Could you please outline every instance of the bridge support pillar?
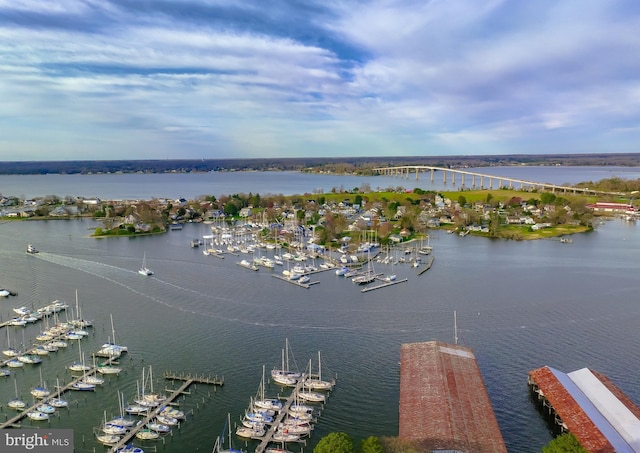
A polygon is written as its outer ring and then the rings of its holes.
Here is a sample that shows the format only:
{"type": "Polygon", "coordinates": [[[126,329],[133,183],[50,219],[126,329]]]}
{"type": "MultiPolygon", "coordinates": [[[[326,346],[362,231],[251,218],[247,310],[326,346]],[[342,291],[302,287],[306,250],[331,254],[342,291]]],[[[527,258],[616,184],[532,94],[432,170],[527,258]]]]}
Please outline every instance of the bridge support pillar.
{"type": "Polygon", "coordinates": [[[513,189],[513,181],[509,181],[509,188],[512,189],[513,189]]]}
{"type": "Polygon", "coordinates": [[[465,175],[463,172],[461,175],[461,186],[464,187],[465,187],[465,175]]]}
{"type": "Polygon", "coordinates": [[[415,173],[416,171],[415,176],[416,182],[419,178],[418,179],[419,171],[419,170],[416,166],[415,173]]]}
{"type": "Polygon", "coordinates": [[[489,178],[489,188],[492,189],[493,189],[493,178],[489,178]]]}
{"type": "Polygon", "coordinates": [[[475,188],[476,186],[476,176],[474,175],[472,175],[472,187],[475,188]]]}
{"type": "Polygon", "coordinates": [[[503,183],[502,179],[498,179],[498,188],[501,189],[502,187],[502,183],[503,183]]]}
{"type": "Polygon", "coordinates": [[[446,170],[443,170],[443,183],[446,184],[447,182],[447,174],[446,170]]]}
{"type": "Polygon", "coordinates": [[[431,174],[430,179],[432,183],[434,182],[434,178],[435,170],[433,169],[431,169],[431,174]]]}

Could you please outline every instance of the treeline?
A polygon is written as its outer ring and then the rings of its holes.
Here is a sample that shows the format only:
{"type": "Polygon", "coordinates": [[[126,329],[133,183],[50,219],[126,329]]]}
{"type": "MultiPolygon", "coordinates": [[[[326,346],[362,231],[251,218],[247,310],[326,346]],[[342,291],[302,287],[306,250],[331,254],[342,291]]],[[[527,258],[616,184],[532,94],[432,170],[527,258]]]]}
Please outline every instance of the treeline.
{"type": "Polygon", "coordinates": [[[0,162],[0,174],[84,174],[107,173],[145,173],[231,171],[303,171],[364,174],[371,173],[371,168],[384,166],[425,165],[453,168],[491,166],[530,165],[601,166],[640,166],[640,154],[564,154],[469,156],[399,156],[330,158],[314,157],[251,159],[202,159],[180,160],[176,159],[154,160],[104,160],[0,162]]]}
{"type": "Polygon", "coordinates": [[[621,192],[630,193],[636,191],[640,191],[640,179],[626,179],[615,177],[613,178],[605,179],[594,182],[590,181],[582,182],[576,185],[576,187],[580,187],[609,192],[621,192]]]}

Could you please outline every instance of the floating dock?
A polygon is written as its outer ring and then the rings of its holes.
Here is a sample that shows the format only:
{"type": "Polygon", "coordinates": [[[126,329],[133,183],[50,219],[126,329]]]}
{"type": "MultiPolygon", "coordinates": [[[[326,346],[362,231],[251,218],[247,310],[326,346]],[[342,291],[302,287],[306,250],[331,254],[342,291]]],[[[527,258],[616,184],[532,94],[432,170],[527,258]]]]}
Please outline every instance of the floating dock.
{"type": "Polygon", "coordinates": [[[417,273],[419,275],[423,274],[425,272],[430,269],[435,259],[434,255],[433,257],[432,255],[426,265],[419,269],[417,273]]]}
{"type": "Polygon", "coordinates": [[[156,407],[152,408],[148,414],[130,430],[124,435],[118,443],[110,447],[109,452],[114,453],[125,446],[130,441],[135,437],[137,432],[142,429],[163,410],[164,406],[171,405],[175,399],[186,392],[187,388],[194,383],[199,383],[223,386],[224,380],[209,376],[209,377],[180,373],[166,372],[163,375],[164,379],[184,381],[178,389],[172,390],[170,394],[164,402],[156,407]]]}
{"type": "Polygon", "coordinates": [[[273,277],[292,284],[302,287],[306,289],[310,288],[310,286],[321,283],[319,282],[321,281],[311,281],[307,283],[302,283],[297,280],[292,280],[286,277],[279,275],[275,275],[274,273],[273,277]]]}
{"type": "Polygon", "coordinates": [[[375,290],[394,285],[401,283],[407,282],[409,280],[406,278],[403,279],[390,281],[388,282],[382,279],[377,279],[385,282],[383,283],[378,285],[365,287],[366,288],[361,289],[362,294],[363,293],[375,290]]]}
{"type": "Polygon", "coordinates": [[[462,346],[433,341],[432,342],[405,344],[401,345],[400,380],[399,439],[412,443],[419,451],[448,450],[483,453],[506,453],[507,451],[474,355],[471,349],[462,346]]]}
{"type": "Polygon", "coordinates": [[[640,407],[634,403],[616,386],[605,376],[585,368],[567,374],[547,366],[529,372],[528,381],[534,402],[542,412],[554,426],[556,432],[569,432],[573,434],[584,449],[590,452],[606,453],[623,452],[640,452],[640,407]]]}

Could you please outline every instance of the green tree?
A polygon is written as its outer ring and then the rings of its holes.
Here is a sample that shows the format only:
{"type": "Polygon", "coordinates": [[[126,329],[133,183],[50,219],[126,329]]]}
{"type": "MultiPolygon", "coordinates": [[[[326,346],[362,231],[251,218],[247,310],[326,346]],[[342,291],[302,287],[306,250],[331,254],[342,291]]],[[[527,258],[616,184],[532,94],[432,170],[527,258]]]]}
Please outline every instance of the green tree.
{"type": "Polygon", "coordinates": [[[542,448],[542,453],[588,453],[579,443],[577,439],[574,435],[569,433],[566,433],[559,436],[554,439],[546,446],[542,448]]]}
{"type": "Polygon", "coordinates": [[[458,198],[458,202],[461,207],[464,207],[467,203],[466,197],[465,197],[462,195],[461,194],[458,198]]]}
{"type": "Polygon", "coordinates": [[[359,453],[383,453],[384,450],[379,438],[375,436],[371,436],[361,441],[360,446],[359,453]]]}
{"type": "Polygon", "coordinates": [[[363,199],[361,195],[356,195],[354,199],[354,204],[356,204],[362,207],[362,203],[363,199]]]}
{"type": "Polygon", "coordinates": [[[546,192],[545,192],[540,195],[540,201],[544,204],[553,204],[556,200],[556,195],[552,193],[546,192]]]}
{"type": "Polygon", "coordinates": [[[343,432],[333,432],[322,438],[314,448],[313,453],[353,453],[353,440],[349,435],[343,432]]]}

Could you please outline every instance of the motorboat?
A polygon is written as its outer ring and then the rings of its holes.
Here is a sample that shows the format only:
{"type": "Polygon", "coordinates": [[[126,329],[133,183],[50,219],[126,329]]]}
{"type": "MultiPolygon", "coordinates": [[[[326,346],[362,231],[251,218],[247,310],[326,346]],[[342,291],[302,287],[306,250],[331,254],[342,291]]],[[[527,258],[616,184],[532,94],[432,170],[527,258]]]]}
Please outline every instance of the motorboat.
{"type": "Polygon", "coordinates": [[[27,253],[31,254],[35,254],[39,252],[33,244],[29,243],[27,246],[27,253]]]}

